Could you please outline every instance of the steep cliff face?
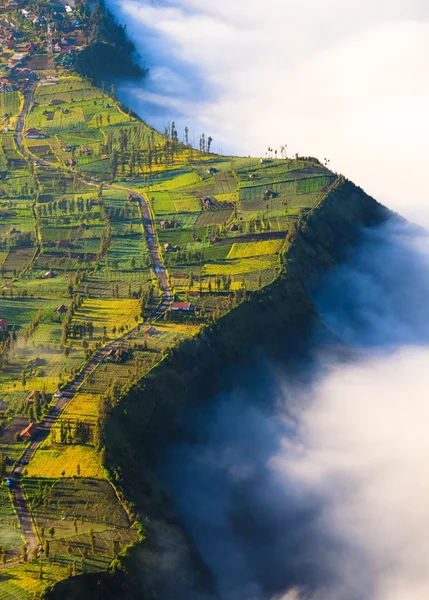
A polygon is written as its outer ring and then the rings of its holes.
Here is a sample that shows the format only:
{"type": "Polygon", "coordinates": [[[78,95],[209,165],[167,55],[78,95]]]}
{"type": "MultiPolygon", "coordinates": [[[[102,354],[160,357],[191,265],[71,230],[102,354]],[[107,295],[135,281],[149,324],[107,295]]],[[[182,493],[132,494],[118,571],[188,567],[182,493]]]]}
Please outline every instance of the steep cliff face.
{"type": "Polygon", "coordinates": [[[274,283],[260,291],[249,295],[248,299],[198,336],[181,344],[115,408],[107,425],[107,447],[110,465],[114,471],[119,468],[124,485],[140,504],[140,486],[135,483],[145,479],[145,466],[150,466],[156,457],[160,446],[180,435],[179,413],[182,407],[199,402],[227,386],[227,382],[220,379],[219,375],[228,365],[248,362],[256,353],[276,354],[279,350],[293,352],[318,320],[308,292],[308,287],[312,279],[322,274],[341,260],[348,248],[356,244],[361,228],[377,225],[389,218],[390,212],[349,181],[339,178],[334,187],[315,209],[302,217],[284,255],[284,272],[274,283]]]}
{"type": "MultiPolygon", "coordinates": [[[[351,182],[339,178],[331,191],[313,210],[302,217],[294,230],[289,234],[283,262],[283,273],[273,284],[256,293],[251,293],[245,301],[195,338],[184,342],[174,350],[115,407],[107,422],[106,439],[108,468],[123,488],[125,495],[135,503],[137,511],[158,525],[148,528],[148,539],[140,548],[136,548],[123,563],[132,574],[131,579],[147,598],[162,597],[152,584],[151,573],[162,565],[163,555],[159,533],[162,528],[162,538],[170,537],[174,544],[186,547],[187,564],[193,563],[192,576],[195,580],[195,587],[210,589],[212,579],[168,508],[170,503],[158,486],[153,468],[164,445],[181,437],[180,415],[183,408],[205,402],[217,392],[228,389],[227,367],[248,363],[258,356],[294,355],[307,340],[310,333],[321,327],[308,290],[313,280],[340,262],[347,251],[358,243],[360,228],[375,226],[387,220],[392,214],[351,182]]],[[[134,587],[121,597],[127,598],[136,593],[134,587]]]]}

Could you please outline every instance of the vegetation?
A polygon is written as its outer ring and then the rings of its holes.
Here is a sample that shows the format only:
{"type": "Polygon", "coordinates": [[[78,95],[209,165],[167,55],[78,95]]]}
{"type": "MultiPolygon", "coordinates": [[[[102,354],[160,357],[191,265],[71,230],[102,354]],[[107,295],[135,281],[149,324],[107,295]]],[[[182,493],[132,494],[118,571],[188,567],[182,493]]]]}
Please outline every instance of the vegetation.
{"type": "Polygon", "coordinates": [[[23,65],[12,65],[13,45],[0,58],[10,89],[0,91],[3,109],[0,151],[0,472],[0,553],[8,575],[0,578],[0,598],[36,598],[55,583],[78,575],[114,593],[115,588],[91,573],[115,571],[131,557],[127,546],[145,542],[147,498],[162,506],[148,470],[154,447],[175,431],[179,407],[188,400],[190,388],[202,396],[216,386],[214,374],[254,341],[275,339],[275,332],[297,331],[312,312],[301,281],[315,265],[323,269],[336,260],[339,245],[352,238],[354,223],[375,220],[374,202],[312,158],[272,157],[271,149],[264,159],[219,156],[211,152],[212,137],[202,133],[195,148],[190,142],[188,128],[179,133],[174,122],[158,133],[117,102],[114,86],[103,87],[108,75],[143,75],[133,62],[134,48],[102,1],[91,10],[86,0],[81,0],[62,17],[46,3],[24,3],[31,17],[13,9],[13,22],[25,55],[23,65]],[[130,501],[131,496],[139,501],[139,513],[130,501]],[[30,71],[23,80],[20,67],[30,71]]]}

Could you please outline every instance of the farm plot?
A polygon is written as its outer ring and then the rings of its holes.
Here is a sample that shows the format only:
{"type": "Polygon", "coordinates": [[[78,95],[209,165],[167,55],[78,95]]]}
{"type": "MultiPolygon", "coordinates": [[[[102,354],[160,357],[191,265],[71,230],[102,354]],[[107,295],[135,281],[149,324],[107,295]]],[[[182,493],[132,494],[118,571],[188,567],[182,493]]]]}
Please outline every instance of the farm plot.
{"type": "Polygon", "coordinates": [[[3,92],[5,115],[6,113],[9,117],[13,117],[18,114],[21,102],[21,98],[22,98],[21,94],[17,91],[11,92],[3,92]]]}
{"type": "Polygon", "coordinates": [[[78,534],[87,533],[91,528],[95,531],[100,531],[117,527],[125,529],[129,528],[130,523],[127,515],[117,498],[111,485],[105,480],[86,478],[75,479],[63,478],[58,480],[42,478],[26,478],[24,480],[24,488],[30,502],[35,506],[34,513],[37,529],[44,527],[47,536],[49,526],[54,526],[56,538],[68,537],[76,534],[75,519],[77,522],[78,534]],[[47,502],[40,501],[47,497],[47,502]]]}
{"type": "Polygon", "coordinates": [[[233,244],[227,258],[230,259],[245,258],[264,255],[278,254],[284,244],[283,240],[277,239],[269,240],[256,242],[233,244]]]}
{"type": "Polygon", "coordinates": [[[190,212],[197,213],[201,212],[201,204],[200,200],[194,197],[183,197],[179,198],[173,197],[173,203],[175,210],[179,213],[190,212]]]}
{"type": "Polygon", "coordinates": [[[99,409],[99,398],[96,394],[82,393],[77,393],[69,403],[61,415],[61,419],[68,420],[72,422],[79,420],[81,420],[87,423],[95,424],[98,417],[99,409]]]}
{"type": "Polygon", "coordinates": [[[222,172],[214,174],[215,188],[215,195],[227,195],[236,192],[238,186],[237,182],[235,178],[231,172],[222,172]]]}
{"type": "Polygon", "coordinates": [[[18,552],[22,545],[22,537],[20,533],[19,524],[18,520],[14,511],[7,486],[4,483],[0,485],[0,546],[5,549],[7,559],[18,552]]]}
{"type": "MultiPolygon", "coordinates": [[[[10,203],[4,203],[0,202],[0,235],[4,235],[14,229],[16,229],[17,234],[21,233],[34,232],[35,224],[33,213],[31,209],[31,204],[28,202],[14,202],[11,209],[10,207],[10,203]]],[[[14,236],[10,233],[10,237],[14,236]]]]}
{"type": "Polygon", "coordinates": [[[93,323],[94,327],[94,331],[93,335],[94,339],[102,338],[104,334],[104,328],[106,328],[106,336],[109,338],[113,337],[112,330],[129,329],[136,326],[136,321],[140,321],[140,305],[138,300],[130,299],[117,300],[97,299],[86,299],[73,318],[72,322],[77,324],[87,322],[93,323]]]}
{"type": "Polygon", "coordinates": [[[262,256],[250,258],[234,259],[223,262],[215,263],[205,264],[203,270],[203,276],[231,275],[235,275],[244,273],[248,273],[253,271],[258,272],[278,266],[278,257],[271,255],[269,256],[262,256]]]}
{"type": "Polygon", "coordinates": [[[11,248],[2,266],[2,270],[5,274],[6,277],[12,277],[15,272],[19,273],[26,269],[29,265],[33,259],[36,251],[34,247],[30,247],[26,248],[11,248]]]}
{"type": "MultiPolygon", "coordinates": [[[[164,173],[170,177],[168,179],[162,180],[158,183],[153,185],[149,188],[150,192],[161,191],[176,191],[182,188],[185,188],[197,184],[201,182],[201,177],[194,171],[190,171],[183,173],[181,172],[185,169],[180,169],[181,174],[174,177],[172,171],[164,173]]],[[[160,175],[158,179],[161,179],[160,175]]]]}
{"type": "Polygon", "coordinates": [[[196,227],[202,227],[214,225],[221,225],[227,222],[231,217],[233,213],[233,209],[226,209],[228,210],[205,211],[200,215],[195,224],[196,227]]]}
{"type": "Polygon", "coordinates": [[[50,478],[72,477],[77,476],[79,471],[81,477],[90,478],[104,478],[103,470],[100,464],[96,449],[90,445],[60,444],[52,443],[48,437],[39,447],[29,464],[26,470],[27,477],[50,478]]]}

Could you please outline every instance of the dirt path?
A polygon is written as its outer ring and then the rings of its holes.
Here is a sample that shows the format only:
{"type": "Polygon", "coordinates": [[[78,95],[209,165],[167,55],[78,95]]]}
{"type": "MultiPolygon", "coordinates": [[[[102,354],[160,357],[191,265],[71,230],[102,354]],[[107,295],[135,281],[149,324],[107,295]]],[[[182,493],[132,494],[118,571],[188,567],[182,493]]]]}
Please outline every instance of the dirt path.
{"type": "MultiPolygon", "coordinates": [[[[116,339],[96,352],[83,369],[63,390],[63,395],[50,410],[46,417],[39,425],[35,439],[29,444],[17,462],[11,477],[12,481],[11,495],[21,528],[29,553],[39,544],[33,525],[33,520],[24,493],[22,485],[22,478],[23,472],[40,445],[48,436],[53,426],[61,413],[78,391],[85,377],[105,358],[109,351],[130,338],[142,328],[141,324],[116,339]]],[[[162,297],[161,302],[152,314],[150,318],[158,318],[169,308],[173,297],[155,231],[155,227],[147,199],[133,190],[129,190],[111,185],[105,185],[104,188],[111,189],[120,189],[138,198],[141,208],[144,231],[156,276],[158,280],[162,297]]],[[[23,145],[23,132],[25,121],[25,117],[32,104],[36,87],[33,83],[26,95],[23,109],[18,118],[15,139],[21,153],[27,158],[35,162],[37,159],[27,152],[23,145]]],[[[99,185],[99,183],[82,177],[86,184],[99,185]]],[[[20,563],[20,558],[7,563],[8,567],[20,563]]],[[[39,161],[46,165],[54,166],[45,161],[39,161]]]]}

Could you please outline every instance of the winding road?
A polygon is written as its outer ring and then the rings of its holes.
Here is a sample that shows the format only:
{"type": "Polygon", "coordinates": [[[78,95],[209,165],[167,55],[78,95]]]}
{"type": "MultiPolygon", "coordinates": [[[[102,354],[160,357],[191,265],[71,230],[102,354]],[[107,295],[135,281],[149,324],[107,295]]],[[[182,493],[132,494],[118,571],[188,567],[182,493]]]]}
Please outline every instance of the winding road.
{"type": "MultiPolygon", "coordinates": [[[[10,490],[22,533],[26,541],[27,548],[29,553],[39,544],[36,534],[31,513],[22,486],[22,476],[26,467],[40,445],[48,436],[51,430],[61,413],[78,391],[85,378],[111,350],[130,338],[142,328],[141,324],[116,339],[96,352],[86,364],[82,371],[62,390],[63,395],[50,410],[44,420],[39,424],[36,437],[26,448],[18,461],[11,476],[12,484],[10,490]]],[[[145,196],[131,189],[126,189],[111,185],[104,185],[104,189],[120,189],[132,195],[140,201],[143,226],[148,247],[150,253],[155,274],[158,279],[162,300],[151,316],[152,320],[158,318],[168,309],[172,302],[173,296],[157,239],[151,211],[145,196]]],[[[32,161],[47,166],[55,166],[46,161],[41,161],[32,156],[23,145],[23,134],[25,123],[25,118],[33,101],[36,84],[31,84],[26,91],[23,108],[18,117],[15,138],[18,147],[23,156],[32,161]]],[[[82,176],[80,179],[89,185],[98,185],[100,183],[82,176]]],[[[21,559],[15,559],[6,564],[12,566],[18,563],[21,559]]]]}

